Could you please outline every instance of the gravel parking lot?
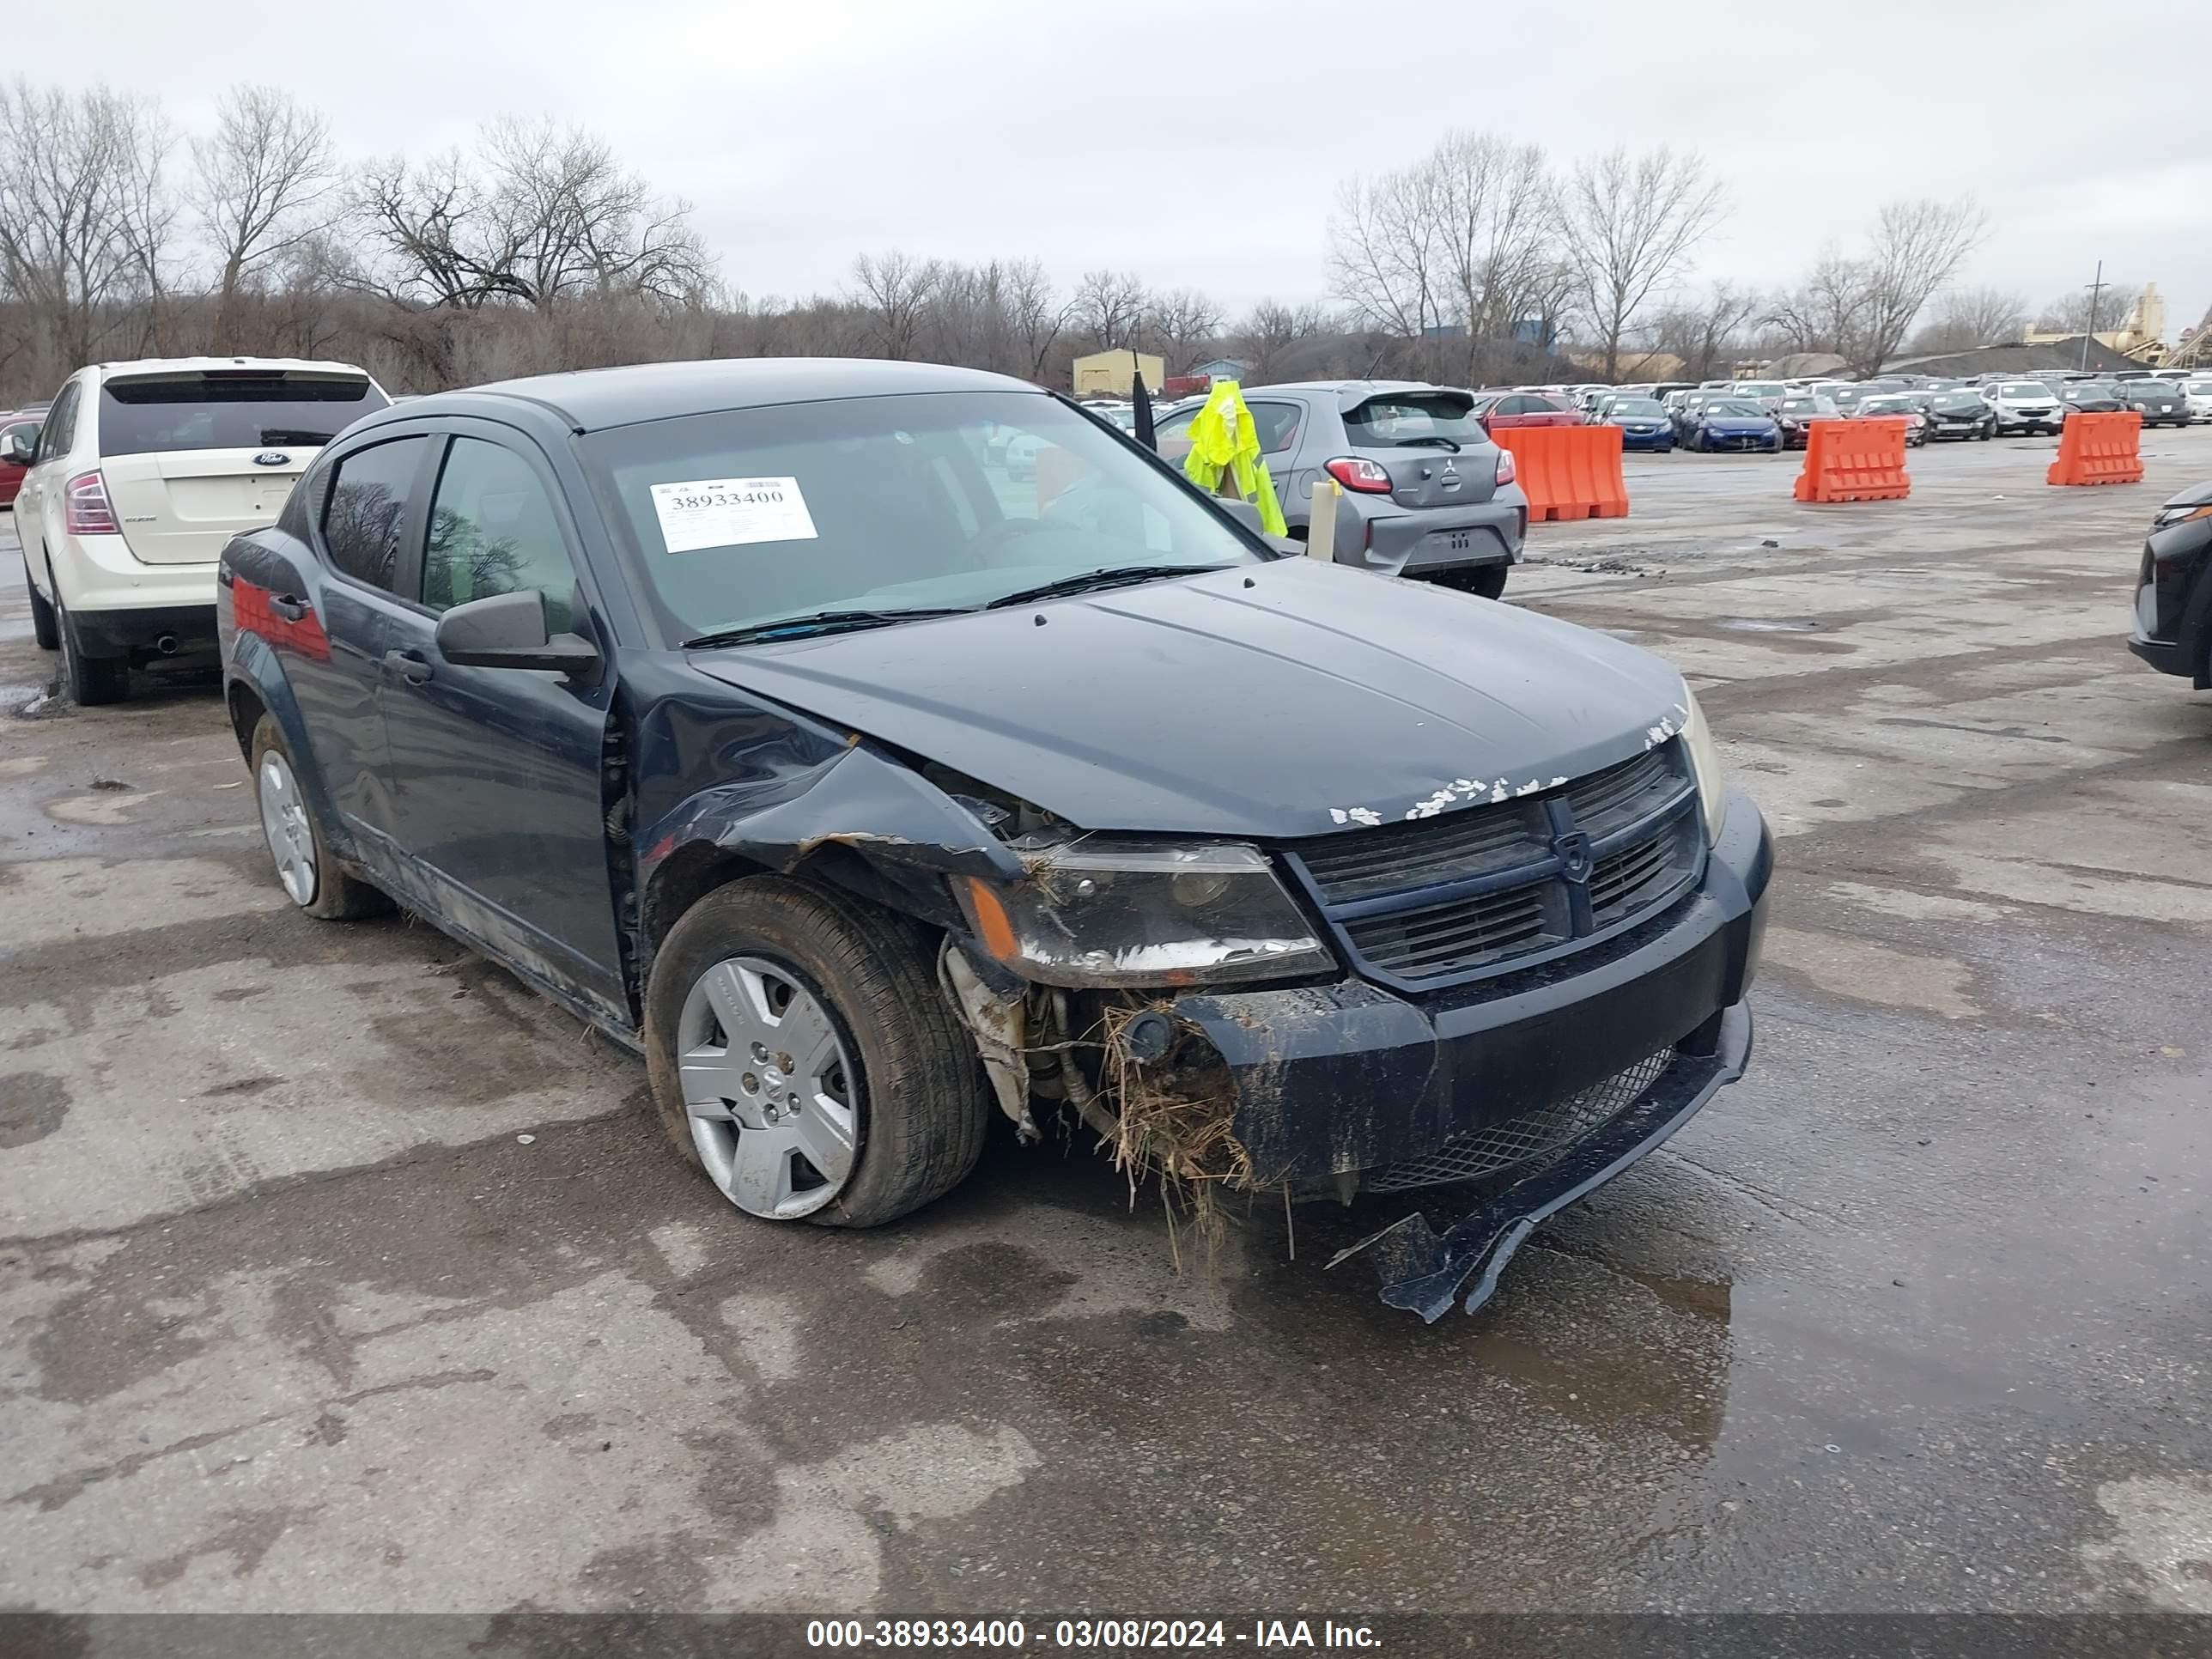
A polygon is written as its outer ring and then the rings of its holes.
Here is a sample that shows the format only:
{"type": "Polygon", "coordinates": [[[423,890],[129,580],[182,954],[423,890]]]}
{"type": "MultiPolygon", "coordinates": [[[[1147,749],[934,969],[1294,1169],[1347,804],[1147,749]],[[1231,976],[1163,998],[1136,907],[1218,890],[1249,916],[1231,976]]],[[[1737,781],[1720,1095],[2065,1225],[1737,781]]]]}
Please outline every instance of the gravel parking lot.
{"type": "MultiPolygon", "coordinates": [[[[1808,508],[1789,499],[1799,458],[1631,457],[1631,519],[1538,528],[1511,598],[1655,647],[1690,673],[1733,765],[1772,820],[1782,863],[1752,1072],[1653,1159],[1542,1231],[1486,1310],[1429,1327],[1380,1306],[1360,1270],[1322,1271],[1333,1245],[1395,1212],[1319,1212],[1249,1218],[1211,1271],[1175,1272],[1161,1216],[1086,1151],[993,1149],[974,1182],[911,1222],[862,1235],[749,1224],[674,1160],[645,1115],[642,1068],[433,930],[400,920],[330,927],[295,913],[268,872],[244,771],[210,680],[179,675],[122,707],[0,720],[0,1604],[61,1611],[716,1607],[962,1615],[1023,1609],[2212,1609],[2212,698],[2136,664],[2120,645],[2141,538],[2155,501],[2212,471],[2212,428],[2146,435],[2143,485],[2063,491],[2043,484],[2051,440],[1916,450],[1908,501],[1808,508]]],[[[11,538],[0,550],[0,711],[27,704],[45,682],[11,538]]]]}

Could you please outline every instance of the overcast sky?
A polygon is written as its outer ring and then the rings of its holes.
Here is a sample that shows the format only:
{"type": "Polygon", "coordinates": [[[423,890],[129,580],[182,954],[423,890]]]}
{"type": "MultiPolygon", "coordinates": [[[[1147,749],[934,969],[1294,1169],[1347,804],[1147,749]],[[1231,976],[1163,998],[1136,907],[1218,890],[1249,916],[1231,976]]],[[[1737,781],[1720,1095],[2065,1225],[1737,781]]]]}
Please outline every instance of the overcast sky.
{"type": "Polygon", "coordinates": [[[2016,290],[2034,307],[2092,276],[2157,283],[2169,301],[2169,337],[2212,305],[2212,0],[1935,0],[1759,4],[1627,3],[1365,5],[1142,0],[1085,4],[860,0],[357,0],[351,4],[212,8],[200,0],[80,0],[26,10],[8,31],[5,71],[159,94],[180,126],[202,125],[221,88],[240,78],[278,83],[325,109],[347,153],[425,152],[462,139],[486,115],[549,113],[599,128],[659,188],[690,198],[730,283],[757,296],[836,288],[862,247],[961,258],[1039,256],[1065,282],[1102,264],[1138,270],[1155,287],[1199,286],[1230,306],[1324,295],[1325,218],[1338,179],[1411,161],[1454,125],[1541,143],[1558,158],[1658,141],[1702,149],[1732,185],[1734,213],[1700,254],[1700,272],[1765,286],[1788,283],[1829,239],[1846,245],[1885,199],[1974,193],[1991,226],[1961,281],[2016,290]]]}

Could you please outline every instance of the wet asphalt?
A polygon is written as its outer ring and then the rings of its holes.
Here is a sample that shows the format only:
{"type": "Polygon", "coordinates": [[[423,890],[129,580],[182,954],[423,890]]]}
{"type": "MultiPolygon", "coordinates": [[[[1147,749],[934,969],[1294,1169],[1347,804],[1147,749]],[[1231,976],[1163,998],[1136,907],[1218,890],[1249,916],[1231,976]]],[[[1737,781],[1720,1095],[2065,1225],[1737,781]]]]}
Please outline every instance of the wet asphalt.
{"type": "Polygon", "coordinates": [[[1425,1328],[1323,1261],[1391,1208],[1252,1213],[1206,1263],[1083,1146],[995,1144],[968,1186],[906,1224],[863,1235],[748,1223],[673,1159],[645,1114],[641,1067],[426,925],[315,923],[288,908],[266,867],[241,763],[208,677],[180,671],[116,709],[30,704],[55,665],[33,646],[12,541],[0,550],[0,1604],[58,1611],[700,1608],[955,1615],[1083,1606],[1118,1611],[2212,1609],[2212,697],[2138,665],[2120,646],[2142,535],[2156,500],[2212,472],[2212,428],[2147,437],[2145,485],[2060,491],[2042,483],[2048,441],[1916,452],[1909,501],[1809,509],[1788,498],[1796,458],[1632,457],[1629,520],[1537,528],[1511,599],[1638,639],[1691,674],[1735,772],[1775,825],[1781,866],[1751,1071],[1657,1156],[1538,1233],[1484,1311],[1425,1328]]]}

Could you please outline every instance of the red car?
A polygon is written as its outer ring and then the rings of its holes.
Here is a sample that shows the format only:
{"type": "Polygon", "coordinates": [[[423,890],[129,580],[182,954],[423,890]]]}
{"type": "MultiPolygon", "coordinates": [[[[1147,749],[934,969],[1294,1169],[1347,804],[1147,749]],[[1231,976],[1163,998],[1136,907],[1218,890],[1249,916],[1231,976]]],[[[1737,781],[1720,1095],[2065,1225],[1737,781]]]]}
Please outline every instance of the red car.
{"type": "Polygon", "coordinates": [[[1565,398],[1540,393],[1508,392],[1494,395],[1486,403],[1479,398],[1474,412],[1478,422],[1486,431],[1504,428],[1553,426],[1579,426],[1586,423],[1584,415],[1565,398]]]}
{"type": "Polygon", "coordinates": [[[4,456],[9,435],[20,428],[27,428],[29,436],[34,441],[42,424],[42,416],[12,415],[0,417],[0,505],[12,508],[27,469],[5,460],[4,456]]]}

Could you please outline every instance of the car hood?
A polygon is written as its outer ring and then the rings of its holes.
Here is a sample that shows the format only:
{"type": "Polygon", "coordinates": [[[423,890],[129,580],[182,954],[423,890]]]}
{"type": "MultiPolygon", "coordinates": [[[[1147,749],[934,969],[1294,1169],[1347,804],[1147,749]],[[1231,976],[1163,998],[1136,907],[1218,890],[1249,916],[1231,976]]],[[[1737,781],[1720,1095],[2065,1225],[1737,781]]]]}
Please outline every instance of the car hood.
{"type": "Polygon", "coordinates": [[[2162,507],[2168,507],[2212,503],[2212,479],[2185,488],[2166,499],[2162,507]]]}
{"type": "Polygon", "coordinates": [[[1079,597],[842,635],[693,653],[693,665],[716,678],[966,774],[1086,829],[1291,838],[1437,811],[1547,787],[1633,756],[1678,731],[1687,714],[1681,676],[1663,660],[1607,635],[1436,586],[1291,560],[1079,597]]]}

